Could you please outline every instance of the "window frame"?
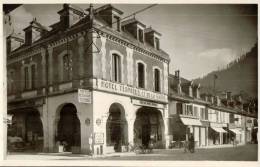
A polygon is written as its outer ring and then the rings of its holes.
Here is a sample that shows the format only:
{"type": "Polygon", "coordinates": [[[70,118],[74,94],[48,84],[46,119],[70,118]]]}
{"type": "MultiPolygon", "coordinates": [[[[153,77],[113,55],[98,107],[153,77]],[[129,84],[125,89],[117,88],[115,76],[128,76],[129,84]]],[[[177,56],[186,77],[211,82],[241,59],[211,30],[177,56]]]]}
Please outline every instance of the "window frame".
{"type": "Polygon", "coordinates": [[[137,87],[140,88],[145,89],[147,87],[146,84],[147,83],[146,78],[147,75],[146,70],[146,65],[147,67],[146,63],[142,62],[144,61],[139,60],[137,61],[136,62],[136,73],[137,83],[137,87]],[[140,80],[139,75],[140,77],[139,72],[139,64],[143,65],[143,88],[142,85],[140,87],[140,80]]]}
{"type": "Polygon", "coordinates": [[[110,64],[111,62],[111,66],[109,67],[111,67],[110,71],[111,81],[121,83],[123,82],[123,55],[119,52],[114,50],[110,52],[111,59],[110,64]],[[120,79],[115,79],[115,75],[116,75],[114,72],[114,68],[115,70],[116,66],[114,66],[114,56],[118,57],[119,61],[118,59],[117,64],[118,68],[116,69],[120,69],[118,71],[117,78],[118,78],[120,79]]]}
{"type": "Polygon", "coordinates": [[[158,67],[153,67],[153,81],[154,91],[157,92],[161,92],[162,90],[162,78],[161,80],[162,74],[162,70],[158,67]],[[158,78],[157,79],[159,80],[156,80],[156,70],[158,73],[158,78]]]}

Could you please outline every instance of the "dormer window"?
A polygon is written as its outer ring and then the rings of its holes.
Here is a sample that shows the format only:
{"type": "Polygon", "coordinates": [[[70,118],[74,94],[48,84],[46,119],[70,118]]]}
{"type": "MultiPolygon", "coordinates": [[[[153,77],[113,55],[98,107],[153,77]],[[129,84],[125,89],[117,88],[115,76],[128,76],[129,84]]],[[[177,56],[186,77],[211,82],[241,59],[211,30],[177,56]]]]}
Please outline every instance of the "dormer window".
{"type": "Polygon", "coordinates": [[[155,37],[155,48],[156,50],[160,50],[159,38],[155,37]]]}
{"type": "Polygon", "coordinates": [[[144,32],[142,29],[138,29],[138,40],[143,43],[144,41],[144,34],[143,36],[144,32]]]}
{"type": "Polygon", "coordinates": [[[114,20],[115,20],[113,25],[114,29],[116,29],[119,33],[121,30],[120,17],[116,16],[114,16],[114,20]]]}

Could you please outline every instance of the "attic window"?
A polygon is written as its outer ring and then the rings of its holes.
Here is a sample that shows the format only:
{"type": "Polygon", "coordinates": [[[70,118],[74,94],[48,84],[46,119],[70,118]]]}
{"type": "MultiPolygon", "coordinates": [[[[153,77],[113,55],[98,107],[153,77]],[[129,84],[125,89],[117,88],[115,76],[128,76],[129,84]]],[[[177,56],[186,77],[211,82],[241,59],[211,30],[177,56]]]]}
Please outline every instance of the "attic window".
{"type": "Polygon", "coordinates": [[[121,31],[120,26],[121,28],[120,21],[120,17],[116,16],[114,16],[114,20],[116,20],[111,24],[115,24],[113,26],[119,33],[121,31]]]}
{"type": "Polygon", "coordinates": [[[143,43],[144,42],[143,38],[144,40],[143,31],[142,29],[138,29],[138,40],[143,43]]]}
{"type": "Polygon", "coordinates": [[[160,48],[159,43],[159,39],[155,37],[155,49],[159,50],[160,48]]]}

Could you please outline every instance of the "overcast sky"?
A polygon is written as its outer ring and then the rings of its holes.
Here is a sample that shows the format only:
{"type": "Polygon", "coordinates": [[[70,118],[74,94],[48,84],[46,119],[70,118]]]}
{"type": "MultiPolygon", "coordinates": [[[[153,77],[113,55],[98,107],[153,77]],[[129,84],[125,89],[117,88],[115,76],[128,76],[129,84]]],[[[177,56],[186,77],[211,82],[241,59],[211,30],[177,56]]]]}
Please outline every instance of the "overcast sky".
{"type": "MultiPolygon", "coordinates": [[[[192,79],[203,76],[212,71],[224,66],[251,48],[257,40],[257,5],[251,5],[187,5],[168,4],[166,5],[157,5],[135,16],[148,27],[151,26],[162,34],[161,41],[161,49],[165,50],[171,57],[170,70],[171,74],[177,69],[181,70],[180,75],[188,79],[192,79]]],[[[13,27],[17,33],[28,26],[33,17],[36,17],[39,22],[46,26],[53,24],[59,20],[58,10],[62,9],[62,4],[53,4],[51,5],[24,5],[18,8],[11,13],[13,21],[13,27]]],[[[113,5],[124,12],[123,17],[148,6],[150,4],[140,5],[125,5],[117,4],[113,5]]],[[[89,4],[74,4],[84,9],[88,8],[89,4]]],[[[95,8],[102,5],[94,5],[95,8]]]]}

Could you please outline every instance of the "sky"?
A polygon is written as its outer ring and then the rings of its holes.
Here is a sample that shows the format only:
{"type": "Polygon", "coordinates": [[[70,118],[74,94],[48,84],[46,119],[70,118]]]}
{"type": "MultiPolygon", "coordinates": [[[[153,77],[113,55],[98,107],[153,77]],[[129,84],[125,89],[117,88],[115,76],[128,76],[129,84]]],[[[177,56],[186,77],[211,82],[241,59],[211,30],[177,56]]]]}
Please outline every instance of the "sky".
{"type": "MultiPolygon", "coordinates": [[[[134,16],[148,27],[151,26],[156,30],[162,34],[160,47],[170,55],[171,60],[169,70],[173,75],[175,70],[180,70],[180,75],[185,78],[190,79],[201,77],[214,70],[225,67],[228,63],[237,58],[250,49],[257,42],[257,5],[221,4],[159,4],[134,16]]],[[[11,16],[13,23],[12,27],[7,29],[10,33],[13,28],[16,33],[22,32],[24,28],[28,26],[30,21],[35,17],[43,25],[48,26],[58,21],[60,16],[56,13],[62,8],[62,4],[25,4],[11,12],[11,16]]],[[[124,12],[123,17],[127,16],[139,10],[149,6],[149,4],[112,4],[117,8],[124,12]]],[[[88,8],[89,4],[73,4],[84,9],[88,8]]],[[[98,4],[94,4],[94,9],[103,5],[98,4]]]]}

